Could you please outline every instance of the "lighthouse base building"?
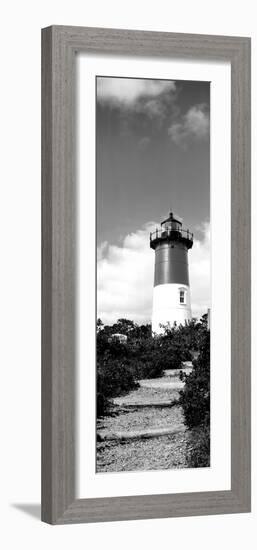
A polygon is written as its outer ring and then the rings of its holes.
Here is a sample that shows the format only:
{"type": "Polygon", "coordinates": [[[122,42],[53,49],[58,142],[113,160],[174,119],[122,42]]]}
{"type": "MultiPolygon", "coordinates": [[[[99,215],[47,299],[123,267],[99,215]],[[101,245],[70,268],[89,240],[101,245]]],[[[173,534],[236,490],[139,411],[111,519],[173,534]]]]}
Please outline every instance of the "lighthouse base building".
{"type": "Polygon", "coordinates": [[[171,326],[183,324],[192,319],[188,266],[188,251],[193,245],[193,234],[188,231],[183,229],[181,221],[175,218],[171,212],[168,219],[164,220],[159,228],[150,234],[150,246],[155,252],[155,267],[153,297],[152,324],[152,332],[158,334],[163,332],[163,326],[169,325],[171,326]]]}

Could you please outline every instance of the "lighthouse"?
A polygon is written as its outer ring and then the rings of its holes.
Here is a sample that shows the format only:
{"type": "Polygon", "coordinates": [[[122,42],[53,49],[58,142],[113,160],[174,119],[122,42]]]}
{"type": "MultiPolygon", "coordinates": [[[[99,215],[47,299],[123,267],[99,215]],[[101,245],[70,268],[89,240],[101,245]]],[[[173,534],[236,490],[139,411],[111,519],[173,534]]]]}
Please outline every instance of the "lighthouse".
{"type": "Polygon", "coordinates": [[[155,252],[155,267],[153,297],[152,322],[152,332],[159,334],[164,330],[159,326],[168,324],[172,327],[175,323],[176,325],[183,324],[192,318],[191,308],[188,263],[188,250],[192,248],[193,244],[193,234],[183,228],[180,220],[170,212],[169,217],[162,222],[159,228],[156,228],[150,235],[150,246],[155,252]]]}

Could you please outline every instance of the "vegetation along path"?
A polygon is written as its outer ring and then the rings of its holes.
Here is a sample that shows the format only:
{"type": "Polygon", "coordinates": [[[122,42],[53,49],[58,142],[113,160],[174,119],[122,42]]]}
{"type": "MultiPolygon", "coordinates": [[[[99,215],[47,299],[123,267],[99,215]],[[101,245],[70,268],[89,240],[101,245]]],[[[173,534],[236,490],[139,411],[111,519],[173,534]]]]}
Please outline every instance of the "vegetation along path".
{"type": "Polygon", "coordinates": [[[166,370],[161,378],[141,380],[139,388],[122,397],[113,398],[113,410],[111,415],[99,418],[97,422],[97,472],[149,470],[155,470],[187,467],[186,460],[186,447],[188,435],[185,428],[182,408],[178,405],[179,391],[183,386],[179,374],[182,370],[188,374],[192,370],[189,365],[177,370],[166,370]]]}

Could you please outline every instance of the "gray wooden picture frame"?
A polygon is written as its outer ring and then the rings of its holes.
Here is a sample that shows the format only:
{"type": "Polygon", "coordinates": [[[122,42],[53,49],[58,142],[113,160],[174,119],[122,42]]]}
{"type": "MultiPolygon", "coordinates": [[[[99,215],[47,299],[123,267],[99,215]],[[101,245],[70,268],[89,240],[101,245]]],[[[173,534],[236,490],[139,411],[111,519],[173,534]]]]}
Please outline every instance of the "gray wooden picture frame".
{"type": "Polygon", "coordinates": [[[215,36],[60,26],[53,26],[42,30],[42,521],[54,524],[109,521],[246,512],[250,510],[250,284],[250,38],[215,36]],[[81,51],[137,56],[226,61],[231,63],[232,142],[231,147],[231,259],[232,263],[231,278],[231,344],[232,348],[231,405],[232,420],[231,425],[231,490],[193,493],[82,499],[76,499],[76,391],[76,228],[75,133],[75,55],[81,51]]]}

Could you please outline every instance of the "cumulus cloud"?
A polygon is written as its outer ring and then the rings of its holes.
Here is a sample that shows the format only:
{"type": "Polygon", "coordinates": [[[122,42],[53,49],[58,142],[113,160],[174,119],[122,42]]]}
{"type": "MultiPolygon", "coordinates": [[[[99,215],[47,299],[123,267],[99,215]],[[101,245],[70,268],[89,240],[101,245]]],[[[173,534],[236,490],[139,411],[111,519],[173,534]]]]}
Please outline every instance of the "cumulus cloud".
{"type": "MultiPolygon", "coordinates": [[[[102,244],[98,253],[97,274],[97,315],[105,324],[112,324],[119,318],[129,318],[140,324],[151,321],[154,268],[154,252],[149,246],[149,233],[157,224],[150,222],[137,231],[126,236],[121,246],[102,244]]],[[[210,306],[210,234],[209,225],[205,224],[202,228],[202,240],[194,240],[194,245],[189,255],[192,310],[193,316],[200,317],[210,306]]]]}
{"type": "Polygon", "coordinates": [[[128,108],[133,108],[138,101],[144,99],[145,101],[146,108],[151,115],[155,110],[157,115],[159,105],[152,99],[168,92],[174,92],[176,89],[176,85],[174,81],[155,80],[131,78],[119,78],[97,77],[97,99],[99,103],[106,104],[117,107],[124,106],[128,108]],[[146,101],[151,97],[152,101],[146,101]]]}
{"type": "Polygon", "coordinates": [[[209,115],[206,104],[199,104],[191,107],[179,122],[175,122],[168,128],[168,133],[172,141],[177,145],[186,148],[187,142],[190,140],[194,140],[199,141],[206,140],[209,136],[209,115]]]}
{"type": "Polygon", "coordinates": [[[149,246],[149,232],[153,224],[147,224],[141,229],[125,237],[121,246],[110,245],[104,257],[99,260],[97,266],[97,294],[98,316],[106,323],[113,323],[119,318],[123,317],[132,319],[139,323],[142,323],[151,318],[153,275],[153,252],[149,246]]]}
{"type": "Polygon", "coordinates": [[[106,251],[108,247],[108,243],[107,241],[103,241],[100,246],[97,247],[97,261],[99,261],[103,258],[104,254],[106,251]]]}
{"type": "Polygon", "coordinates": [[[202,233],[202,238],[199,240],[194,240],[193,248],[189,252],[189,269],[190,277],[191,297],[192,315],[198,318],[204,314],[211,305],[210,300],[211,291],[210,286],[210,224],[205,223],[197,229],[202,233]]]}

